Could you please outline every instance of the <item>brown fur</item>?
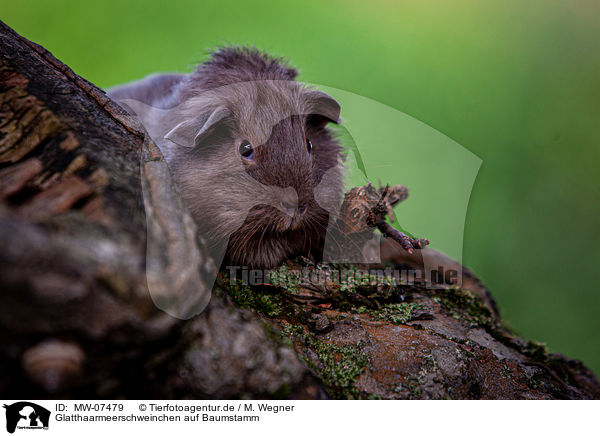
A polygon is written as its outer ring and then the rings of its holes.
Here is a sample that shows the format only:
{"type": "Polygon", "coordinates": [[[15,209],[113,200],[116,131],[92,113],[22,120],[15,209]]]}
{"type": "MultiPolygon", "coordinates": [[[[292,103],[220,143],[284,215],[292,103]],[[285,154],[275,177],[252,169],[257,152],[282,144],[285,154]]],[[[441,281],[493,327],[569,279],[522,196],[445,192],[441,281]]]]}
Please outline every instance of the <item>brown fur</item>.
{"type": "MultiPolygon", "coordinates": [[[[224,254],[226,265],[246,265],[254,267],[274,267],[286,259],[301,255],[319,258],[331,212],[341,199],[343,188],[343,172],[341,148],[326,127],[326,121],[337,121],[336,112],[339,108],[333,99],[293,81],[298,72],[279,60],[253,49],[241,48],[226,48],[216,52],[192,74],[162,79],[167,90],[156,89],[150,90],[135,84],[129,86],[130,90],[116,89],[112,94],[140,100],[154,108],[140,118],[167,158],[175,180],[204,237],[214,249],[217,259],[224,254]],[[255,148],[253,163],[242,159],[238,151],[240,141],[249,140],[255,148]],[[223,114],[213,126],[208,120],[213,113],[223,114]],[[306,138],[313,143],[312,153],[307,153],[306,138]],[[198,131],[203,131],[196,143],[191,142],[198,131]],[[297,208],[285,208],[285,204],[296,204],[297,208]],[[167,113],[157,108],[172,107],[167,113]],[[320,184],[326,174],[327,183],[320,184]]],[[[155,78],[152,86],[159,89],[155,78]]]]}

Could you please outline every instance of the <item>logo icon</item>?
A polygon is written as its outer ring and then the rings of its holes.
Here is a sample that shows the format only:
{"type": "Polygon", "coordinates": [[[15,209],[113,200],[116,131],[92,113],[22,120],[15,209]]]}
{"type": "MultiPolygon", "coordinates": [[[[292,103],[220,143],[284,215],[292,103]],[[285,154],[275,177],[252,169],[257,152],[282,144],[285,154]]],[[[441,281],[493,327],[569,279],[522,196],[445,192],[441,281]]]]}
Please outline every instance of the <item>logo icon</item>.
{"type": "Polygon", "coordinates": [[[6,410],[6,428],[9,433],[14,433],[16,429],[48,429],[50,416],[51,412],[43,407],[31,402],[22,401],[7,405],[2,405],[6,410]]]}

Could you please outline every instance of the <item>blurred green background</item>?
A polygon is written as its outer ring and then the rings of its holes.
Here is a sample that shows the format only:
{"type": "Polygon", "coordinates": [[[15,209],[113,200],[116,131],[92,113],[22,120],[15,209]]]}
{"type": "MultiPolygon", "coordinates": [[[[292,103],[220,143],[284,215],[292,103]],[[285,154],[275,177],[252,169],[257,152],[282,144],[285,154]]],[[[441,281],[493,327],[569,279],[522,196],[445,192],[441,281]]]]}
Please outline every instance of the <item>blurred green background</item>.
{"type": "Polygon", "coordinates": [[[345,90],[373,99],[414,117],[456,141],[483,160],[469,204],[464,241],[464,262],[480,275],[493,292],[508,323],[528,338],[548,343],[550,349],[582,360],[600,374],[600,296],[597,283],[600,254],[600,177],[597,166],[600,162],[600,4],[596,1],[521,0],[491,1],[472,0],[348,1],[257,2],[253,1],[114,1],[92,2],[0,0],[0,18],[21,34],[45,47],[80,74],[103,88],[141,77],[153,71],[189,71],[213,46],[228,43],[253,44],[272,53],[285,56],[301,69],[300,79],[345,90]]]}

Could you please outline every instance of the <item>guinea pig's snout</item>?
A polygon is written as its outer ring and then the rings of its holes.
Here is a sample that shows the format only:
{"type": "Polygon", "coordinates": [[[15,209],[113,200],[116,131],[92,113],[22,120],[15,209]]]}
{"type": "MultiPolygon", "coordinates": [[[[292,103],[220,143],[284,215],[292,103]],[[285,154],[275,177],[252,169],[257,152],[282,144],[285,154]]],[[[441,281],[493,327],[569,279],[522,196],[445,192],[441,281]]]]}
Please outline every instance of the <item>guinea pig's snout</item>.
{"type": "Polygon", "coordinates": [[[284,190],[280,198],[280,205],[285,213],[291,216],[299,216],[303,215],[307,211],[307,207],[306,203],[302,201],[298,202],[298,196],[295,190],[291,188],[287,188],[289,189],[284,190]]]}

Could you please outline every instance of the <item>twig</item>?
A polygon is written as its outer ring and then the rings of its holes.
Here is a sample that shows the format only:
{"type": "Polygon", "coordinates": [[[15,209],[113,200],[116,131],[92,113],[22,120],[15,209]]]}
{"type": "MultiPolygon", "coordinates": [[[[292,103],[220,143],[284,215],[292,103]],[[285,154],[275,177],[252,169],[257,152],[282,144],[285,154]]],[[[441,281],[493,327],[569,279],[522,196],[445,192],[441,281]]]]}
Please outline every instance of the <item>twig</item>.
{"type": "Polygon", "coordinates": [[[431,242],[427,239],[419,238],[418,239],[412,238],[406,235],[393,227],[383,219],[377,221],[376,226],[385,238],[390,238],[398,242],[408,253],[412,254],[415,249],[421,249],[428,245],[431,242]]]}
{"type": "Polygon", "coordinates": [[[408,197],[408,188],[402,185],[398,185],[391,187],[388,185],[378,189],[380,196],[378,202],[372,207],[367,216],[367,224],[371,227],[377,227],[384,237],[390,238],[398,242],[408,253],[412,254],[415,249],[421,249],[429,244],[429,240],[420,238],[418,239],[410,237],[401,232],[393,227],[385,220],[386,216],[390,216],[390,222],[394,220],[392,209],[394,206],[408,197]]]}

